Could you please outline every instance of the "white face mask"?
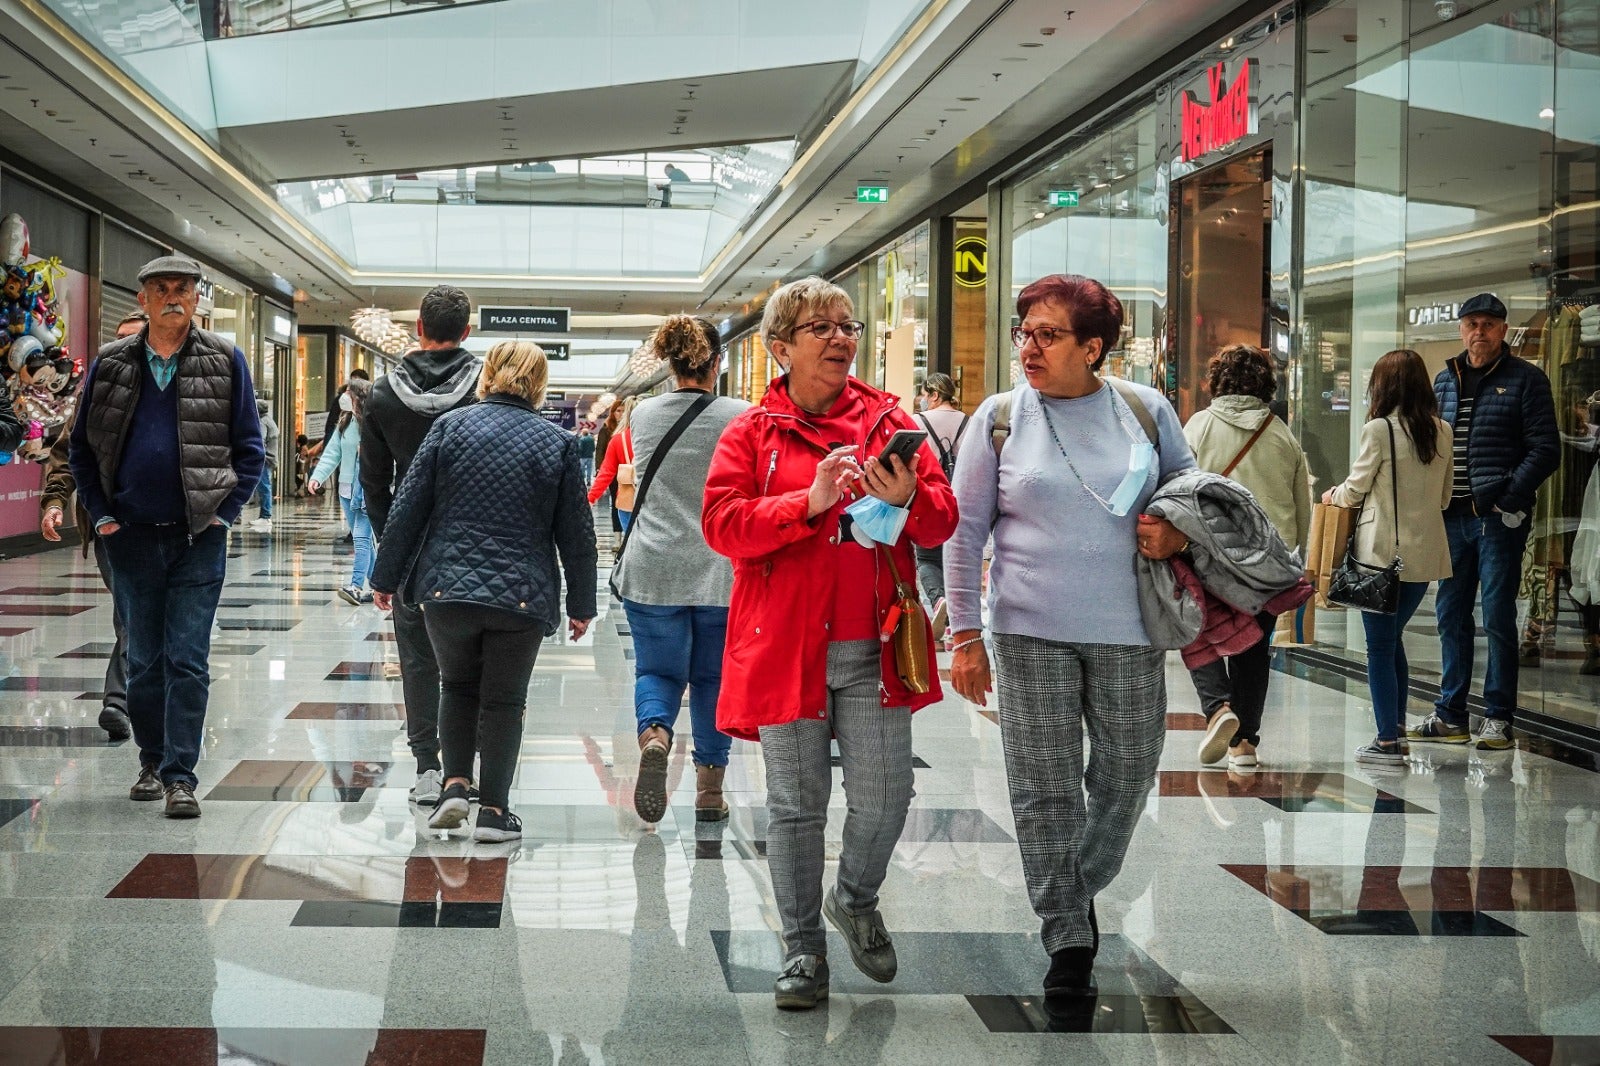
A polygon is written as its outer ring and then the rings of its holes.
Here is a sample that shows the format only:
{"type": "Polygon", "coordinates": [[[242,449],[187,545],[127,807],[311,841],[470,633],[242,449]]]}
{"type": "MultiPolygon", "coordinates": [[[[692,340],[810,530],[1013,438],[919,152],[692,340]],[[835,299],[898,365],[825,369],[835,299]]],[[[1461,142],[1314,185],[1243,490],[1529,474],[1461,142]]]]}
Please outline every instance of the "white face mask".
{"type": "Polygon", "coordinates": [[[344,393],[339,396],[338,402],[341,412],[353,412],[353,401],[351,397],[348,393],[344,393]]]}

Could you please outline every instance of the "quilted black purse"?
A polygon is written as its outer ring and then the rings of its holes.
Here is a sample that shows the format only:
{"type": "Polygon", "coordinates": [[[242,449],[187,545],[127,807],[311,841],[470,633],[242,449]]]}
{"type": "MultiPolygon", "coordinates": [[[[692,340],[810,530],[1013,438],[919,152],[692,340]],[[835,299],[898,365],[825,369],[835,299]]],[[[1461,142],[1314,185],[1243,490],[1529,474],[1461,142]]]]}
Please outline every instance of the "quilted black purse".
{"type": "Polygon", "coordinates": [[[1356,533],[1360,523],[1360,511],[1356,516],[1343,560],[1331,575],[1327,598],[1332,603],[1370,613],[1392,615],[1397,611],[1401,570],[1405,567],[1400,556],[1396,445],[1393,424],[1386,419],[1391,443],[1391,484],[1394,503],[1395,533],[1395,554],[1391,565],[1381,568],[1362,563],[1356,557],[1356,533]]]}

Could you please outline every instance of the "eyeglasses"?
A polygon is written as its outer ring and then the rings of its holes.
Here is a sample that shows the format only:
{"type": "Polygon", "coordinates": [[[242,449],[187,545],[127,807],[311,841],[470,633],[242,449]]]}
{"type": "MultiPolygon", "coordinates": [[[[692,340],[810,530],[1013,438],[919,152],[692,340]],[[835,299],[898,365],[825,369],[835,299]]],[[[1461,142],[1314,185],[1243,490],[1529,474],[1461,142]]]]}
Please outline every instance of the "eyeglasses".
{"type": "Polygon", "coordinates": [[[801,332],[808,332],[819,340],[830,340],[837,334],[841,334],[847,339],[858,339],[864,331],[866,325],[859,321],[849,321],[840,323],[824,320],[817,320],[793,327],[791,338],[796,339],[801,332]]]}
{"type": "Polygon", "coordinates": [[[1054,345],[1060,337],[1067,335],[1078,336],[1075,330],[1046,326],[1037,327],[1031,331],[1018,326],[1011,329],[1010,334],[1013,345],[1020,350],[1031,338],[1039,349],[1047,349],[1054,345]]]}

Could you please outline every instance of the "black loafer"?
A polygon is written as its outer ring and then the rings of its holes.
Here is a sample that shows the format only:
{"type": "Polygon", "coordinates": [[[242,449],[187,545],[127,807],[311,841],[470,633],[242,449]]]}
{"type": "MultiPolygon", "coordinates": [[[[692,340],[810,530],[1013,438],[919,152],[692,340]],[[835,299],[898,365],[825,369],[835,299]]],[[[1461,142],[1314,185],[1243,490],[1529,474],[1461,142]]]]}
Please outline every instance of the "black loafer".
{"type": "Polygon", "coordinates": [[[1043,983],[1046,1000],[1071,999],[1093,996],[1097,990],[1093,975],[1095,953],[1092,947],[1069,947],[1054,953],[1051,957],[1051,964],[1043,983]]]}
{"type": "Polygon", "coordinates": [[[131,722],[124,710],[108,705],[103,707],[98,716],[98,724],[107,734],[109,740],[118,742],[130,739],[132,735],[131,722]]]}
{"type": "Polygon", "coordinates": [[[804,954],[790,960],[775,982],[774,991],[776,1008],[787,1010],[807,1010],[815,1008],[819,1002],[827,999],[829,992],[829,971],[825,957],[816,955],[804,954]]]}
{"type": "Polygon", "coordinates": [[[138,779],[129,791],[129,800],[140,801],[152,801],[162,799],[165,790],[154,767],[142,767],[138,779]]]}

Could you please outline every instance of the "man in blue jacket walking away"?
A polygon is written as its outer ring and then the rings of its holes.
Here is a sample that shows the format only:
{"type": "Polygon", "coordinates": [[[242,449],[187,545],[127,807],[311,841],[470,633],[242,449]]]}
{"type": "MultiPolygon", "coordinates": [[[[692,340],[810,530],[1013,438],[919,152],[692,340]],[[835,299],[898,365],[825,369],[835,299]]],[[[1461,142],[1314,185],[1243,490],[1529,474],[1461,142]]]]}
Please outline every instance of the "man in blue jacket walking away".
{"type": "Polygon", "coordinates": [[[1518,670],[1515,602],[1536,490],[1559,466],[1559,437],[1550,381],[1538,367],[1511,354],[1507,343],[1507,308],[1494,294],[1482,293],[1468,299],[1459,309],[1460,331],[1466,349],[1447,363],[1434,382],[1440,417],[1453,426],[1454,483],[1445,518],[1453,576],[1441,582],[1435,605],[1442,648],[1442,688],[1433,714],[1407,736],[1414,741],[1472,745],[1479,750],[1511,749],[1517,701],[1518,670]],[[1489,652],[1484,684],[1485,716],[1475,736],[1468,731],[1467,697],[1472,680],[1476,631],[1473,612],[1480,592],[1489,652]]]}

